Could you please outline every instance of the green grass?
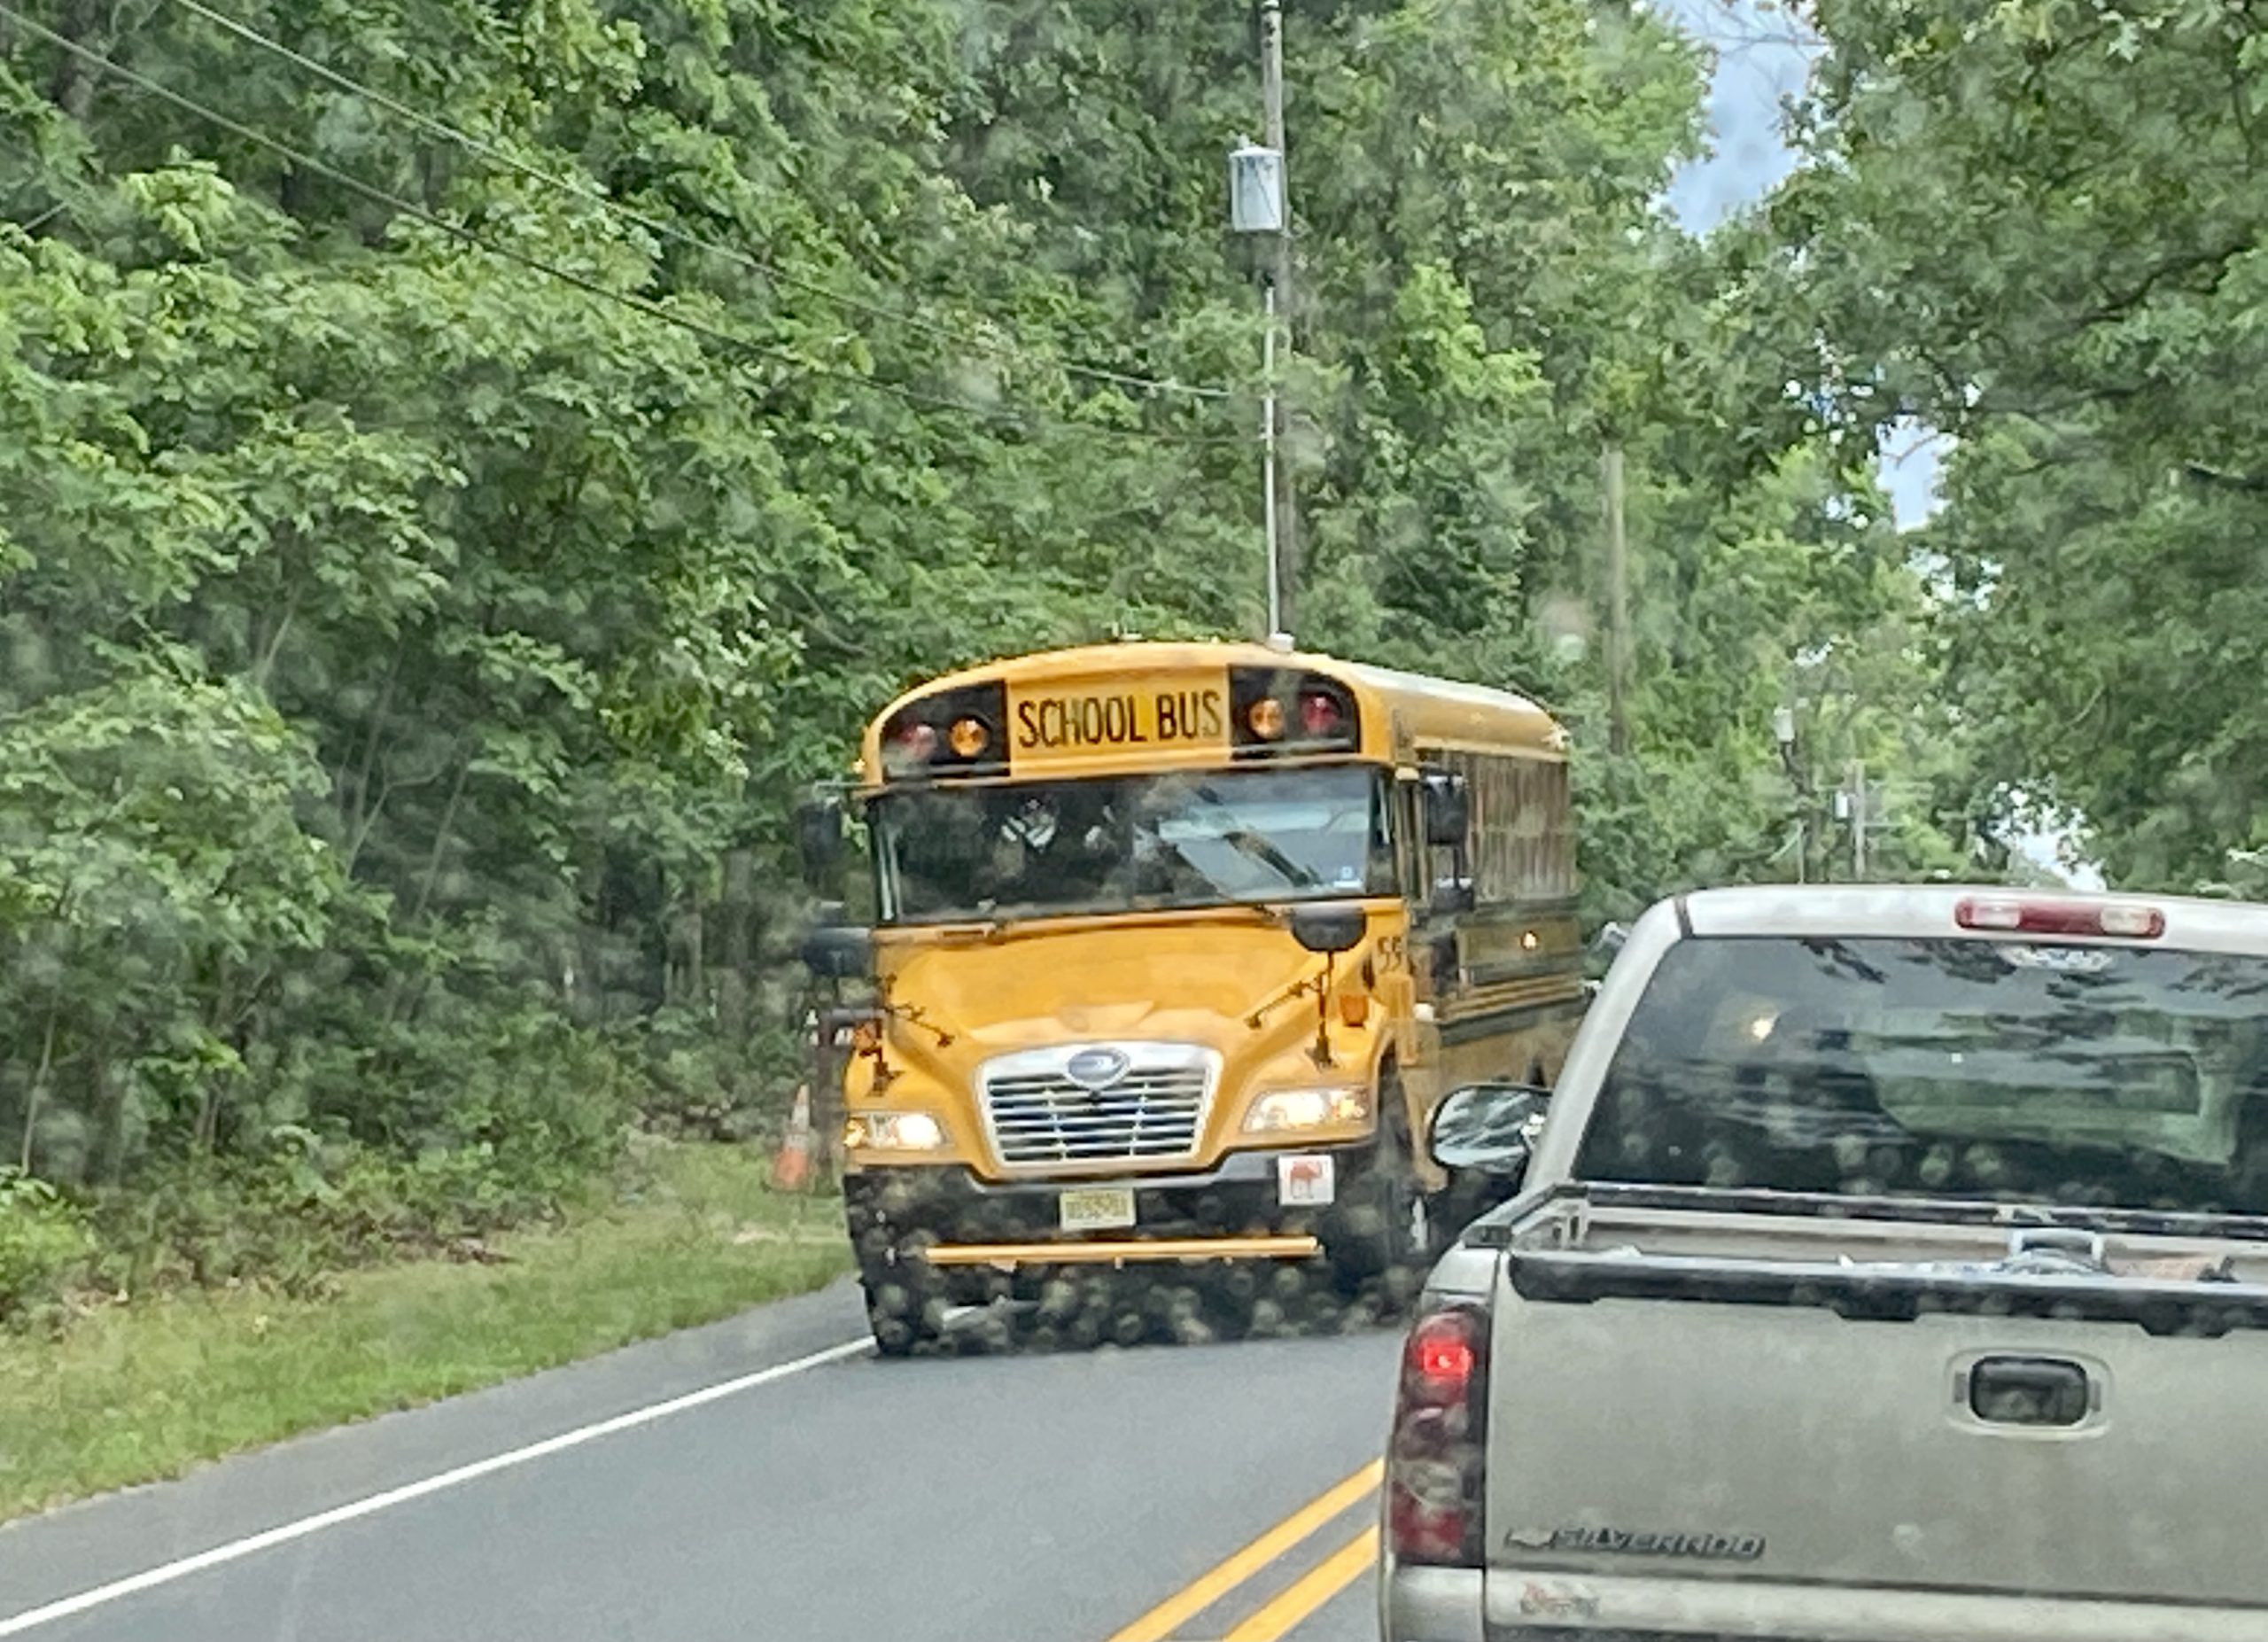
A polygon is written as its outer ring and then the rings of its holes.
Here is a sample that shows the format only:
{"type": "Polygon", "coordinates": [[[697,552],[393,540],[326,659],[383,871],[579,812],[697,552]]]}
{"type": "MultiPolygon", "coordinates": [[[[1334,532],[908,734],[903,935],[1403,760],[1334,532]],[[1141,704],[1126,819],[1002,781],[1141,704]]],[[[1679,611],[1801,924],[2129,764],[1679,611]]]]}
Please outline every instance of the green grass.
{"type": "Polygon", "coordinates": [[[197,1463],[307,1431],[477,1389],[819,1286],[850,1266],[836,1198],[784,1196],[767,1188],[768,1161],[752,1149],[723,1146],[641,1147],[634,1188],[586,1205],[561,1228],[509,1233],[494,1243],[508,1263],[490,1265],[426,1261],[346,1273],[331,1298],[299,1302],[254,1290],[185,1293],[96,1311],[55,1335],[0,1334],[0,1521],[97,1491],[178,1475],[197,1463]]]}

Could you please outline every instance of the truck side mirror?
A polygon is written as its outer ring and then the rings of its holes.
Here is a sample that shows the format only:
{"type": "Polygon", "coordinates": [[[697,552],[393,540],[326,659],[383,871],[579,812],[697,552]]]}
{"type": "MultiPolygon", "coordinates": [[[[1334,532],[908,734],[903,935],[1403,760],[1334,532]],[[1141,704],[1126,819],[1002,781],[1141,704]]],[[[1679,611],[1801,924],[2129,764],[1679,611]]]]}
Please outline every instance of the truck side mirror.
{"type": "Polygon", "coordinates": [[[805,883],[815,888],[825,886],[843,856],[845,836],[845,814],[841,800],[831,798],[798,805],[795,813],[796,837],[805,883]]]}
{"type": "Polygon", "coordinates": [[[1455,772],[1429,769],[1423,776],[1425,828],[1428,844],[1436,847],[1453,847],[1464,844],[1468,832],[1470,815],[1469,790],[1464,776],[1455,772]]]}
{"type": "Polygon", "coordinates": [[[1428,1150],[1434,1162],[1454,1176],[1468,1174],[1517,1179],[1526,1170],[1550,1101],[1550,1091],[1523,1084],[1486,1084],[1461,1087],[1449,1093],[1435,1108],[1428,1130],[1428,1150]]]}
{"type": "Polygon", "coordinates": [[[1363,907],[1340,904],[1296,905],[1290,913],[1289,922],[1293,938],[1308,952],[1322,955],[1333,955],[1351,950],[1361,943],[1368,924],[1363,907]]]}

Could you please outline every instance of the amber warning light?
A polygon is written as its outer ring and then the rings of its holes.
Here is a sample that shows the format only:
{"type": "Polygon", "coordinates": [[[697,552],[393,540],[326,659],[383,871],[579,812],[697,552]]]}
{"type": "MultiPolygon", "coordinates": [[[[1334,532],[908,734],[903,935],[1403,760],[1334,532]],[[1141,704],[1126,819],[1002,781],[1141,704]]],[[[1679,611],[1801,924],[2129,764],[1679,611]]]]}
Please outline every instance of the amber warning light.
{"type": "Polygon", "coordinates": [[[949,733],[949,743],[955,755],[966,759],[975,759],[984,752],[990,743],[990,730],[981,720],[972,717],[963,717],[953,723],[949,733]]]}
{"type": "Polygon", "coordinates": [[[1323,675],[1280,670],[1231,669],[1232,717],[1239,756],[1267,756],[1352,747],[1360,740],[1356,708],[1342,686],[1323,675]]]}
{"type": "Polygon", "coordinates": [[[1954,917],[1959,927],[1970,930],[2058,936],[2152,939],[2161,937],[2165,930],[2165,915],[2158,907],[2128,903],[2072,902],[2016,898],[1969,898],[1959,902],[1954,917]]]}
{"type": "Polygon", "coordinates": [[[884,776],[893,779],[924,779],[981,775],[1005,765],[1000,733],[1006,705],[1004,688],[997,684],[983,684],[939,691],[902,708],[884,724],[880,740],[884,776]]]}

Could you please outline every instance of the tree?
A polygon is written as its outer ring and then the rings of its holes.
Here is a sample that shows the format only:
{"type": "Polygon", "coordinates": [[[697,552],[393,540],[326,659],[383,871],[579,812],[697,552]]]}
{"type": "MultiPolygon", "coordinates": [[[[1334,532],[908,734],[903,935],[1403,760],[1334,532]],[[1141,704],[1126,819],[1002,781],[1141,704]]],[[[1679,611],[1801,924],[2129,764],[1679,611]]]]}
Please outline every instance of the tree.
{"type": "MultiPolygon", "coordinates": [[[[1109,635],[1254,632],[1262,612],[1255,448],[1261,322],[1247,257],[1221,223],[1221,158],[1254,117],[1250,19],[1203,1],[580,0],[511,12],[429,0],[170,0],[113,31],[105,7],[47,6],[0,48],[0,1134],[58,1179],[155,1183],[183,1156],[287,1183],[376,1168],[431,1217],[530,1202],[602,1162],[634,1115],[754,1106],[781,1057],[789,806],[805,782],[841,773],[861,721],[906,681],[985,656],[1109,635]]],[[[1657,17],[1559,0],[1513,15],[1473,0],[1355,0],[1301,12],[1292,40],[1300,288],[1292,396],[1308,565],[1303,640],[1531,692],[1576,721],[1596,898],[1614,908],[1707,875],[1772,875],[1787,815],[1768,714],[1822,654],[1881,706],[1845,739],[1934,771],[1889,704],[1934,676],[1910,630],[1919,598],[1840,427],[1783,386],[1813,338],[1779,303],[1786,271],[1754,230],[1697,246],[1659,214],[1666,179],[1698,143],[1699,56],[1657,17]],[[1597,763],[1598,450],[1627,449],[1637,554],[1634,747],[1597,763]]]]}
{"type": "Polygon", "coordinates": [[[1800,128],[1810,161],[1771,206],[1789,276],[1826,340],[1830,368],[1812,377],[1854,427],[1918,415],[1961,439],[1946,473],[1947,508],[1926,544],[1942,557],[1967,718],[2011,789],[2082,813],[2108,865],[2123,879],[2178,885],[2221,875],[2226,852],[2261,841],[2264,719],[2250,685],[2262,663],[2256,543],[2268,517],[2268,421],[2243,387],[2261,364],[2268,208],[2260,151],[2263,38],[2246,5],[2215,0],[2107,0],[2082,7],[1974,2],[1918,11],[1863,0],[1830,0],[1815,15],[1830,45],[1800,128]]]}

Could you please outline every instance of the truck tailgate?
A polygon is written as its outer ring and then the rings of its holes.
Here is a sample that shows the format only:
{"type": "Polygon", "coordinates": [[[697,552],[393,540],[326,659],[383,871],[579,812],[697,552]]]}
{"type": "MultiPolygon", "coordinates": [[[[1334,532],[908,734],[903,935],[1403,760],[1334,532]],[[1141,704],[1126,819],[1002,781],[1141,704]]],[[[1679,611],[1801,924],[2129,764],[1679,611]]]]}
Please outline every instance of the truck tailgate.
{"type": "MultiPolygon", "coordinates": [[[[1520,1256],[1500,1261],[1492,1332],[1486,1509],[1489,1561],[1497,1568],[2118,1599],[2268,1606],[2268,1559],[2258,1554],[2259,1500],[2268,1487],[2268,1429],[2258,1412],[2268,1378],[2268,1329],[2241,1325],[2200,1335],[2081,1305],[2094,1316],[2000,1314],[2062,1308],[1984,1303],[1895,1313],[1780,1298],[1649,1296],[1646,1283],[1613,1282],[1595,1297],[1535,1297],[1551,1285],[1515,1284],[1520,1256]]],[[[1634,1278],[1648,1261],[1617,1262],[1634,1278]]]]}

